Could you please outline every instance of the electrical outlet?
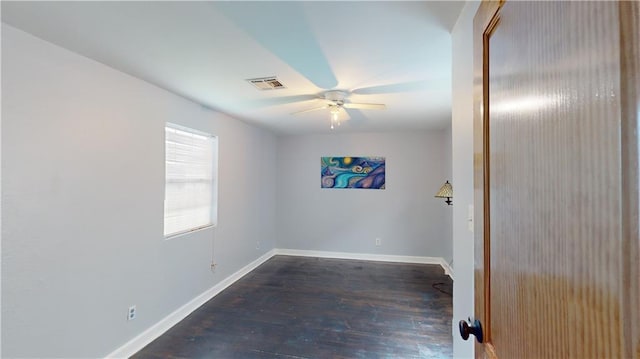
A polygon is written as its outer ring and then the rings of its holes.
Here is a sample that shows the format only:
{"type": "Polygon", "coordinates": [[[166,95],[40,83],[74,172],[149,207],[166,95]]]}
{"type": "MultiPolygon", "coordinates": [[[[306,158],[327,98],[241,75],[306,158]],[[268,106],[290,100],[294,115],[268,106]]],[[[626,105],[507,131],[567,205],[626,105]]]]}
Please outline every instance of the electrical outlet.
{"type": "Polygon", "coordinates": [[[256,241],[256,250],[259,250],[261,247],[261,243],[260,241],[256,241]]]}
{"type": "Polygon", "coordinates": [[[381,246],[381,238],[376,238],[375,241],[375,245],[377,246],[381,246]]]}
{"type": "Polygon", "coordinates": [[[132,320],[136,318],[136,305],[132,305],[134,306],[129,307],[128,312],[127,320],[132,320]]]}

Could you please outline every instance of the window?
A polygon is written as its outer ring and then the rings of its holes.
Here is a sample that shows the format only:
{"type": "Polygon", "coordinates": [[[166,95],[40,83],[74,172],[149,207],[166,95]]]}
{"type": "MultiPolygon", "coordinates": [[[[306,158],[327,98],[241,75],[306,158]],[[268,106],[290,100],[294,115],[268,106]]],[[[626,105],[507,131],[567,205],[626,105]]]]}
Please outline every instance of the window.
{"type": "Polygon", "coordinates": [[[217,214],[217,178],[217,138],[211,135],[187,128],[167,123],[165,130],[165,182],[164,221],[164,237],[169,237],[215,225],[217,214]]]}

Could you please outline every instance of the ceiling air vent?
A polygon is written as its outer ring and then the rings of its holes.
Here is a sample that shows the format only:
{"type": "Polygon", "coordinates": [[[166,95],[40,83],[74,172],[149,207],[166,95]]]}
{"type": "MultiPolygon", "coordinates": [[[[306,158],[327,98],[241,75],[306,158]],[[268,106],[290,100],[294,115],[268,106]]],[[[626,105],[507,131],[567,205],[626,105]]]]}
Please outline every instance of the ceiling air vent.
{"type": "Polygon", "coordinates": [[[262,78],[247,79],[247,81],[253,85],[260,90],[265,90],[282,89],[286,87],[275,77],[264,77],[262,78]]]}

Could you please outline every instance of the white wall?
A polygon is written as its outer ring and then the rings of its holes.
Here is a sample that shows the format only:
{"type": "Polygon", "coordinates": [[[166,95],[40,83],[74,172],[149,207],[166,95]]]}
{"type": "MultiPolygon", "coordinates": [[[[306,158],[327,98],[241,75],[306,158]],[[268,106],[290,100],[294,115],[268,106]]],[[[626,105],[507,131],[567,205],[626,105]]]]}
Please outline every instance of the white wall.
{"type": "Polygon", "coordinates": [[[448,261],[452,258],[444,224],[452,209],[434,195],[447,178],[446,161],[443,156],[447,142],[446,131],[417,131],[409,133],[375,133],[314,135],[286,137],[280,138],[278,144],[278,229],[277,244],[279,248],[373,254],[443,257],[448,261]],[[321,156],[386,156],[386,190],[347,189],[320,189],[320,160],[321,156]],[[374,246],[377,237],[382,239],[382,246],[374,246]]]}
{"type": "Polygon", "coordinates": [[[35,38],[3,24],[2,31],[2,348],[2,357],[99,357],[107,354],[190,300],[272,248],[275,243],[275,189],[276,138],[271,134],[210,110],[98,63],[35,38]],[[164,155],[164,125],[166,120],[219,135],[219,226],[215,231],[216,273],[210,271],[214,230],[208,229],[167,241],[163,237],[164,155]],[[137,305],[138,319],[126,321],[127,307],[137,305]],[[261,250],[256,249],[256,240],[261,240],[261,250]]]}
{"type": "Polygon", "coordinates": [[[473,40],[473,18],[480,2],[467,2],[452,32],[453,54],[452,152],[452,168],[454,195],[453,218],[453,252],[455,277],[453,299],[454,325],[454,358],[473,358],[473,340],[463,341],[458,333],[457,321],[474,315],[474,293],[473,264],[474,242],[473,233],[468,230],[468,206],[473,204],[473,40]]]}

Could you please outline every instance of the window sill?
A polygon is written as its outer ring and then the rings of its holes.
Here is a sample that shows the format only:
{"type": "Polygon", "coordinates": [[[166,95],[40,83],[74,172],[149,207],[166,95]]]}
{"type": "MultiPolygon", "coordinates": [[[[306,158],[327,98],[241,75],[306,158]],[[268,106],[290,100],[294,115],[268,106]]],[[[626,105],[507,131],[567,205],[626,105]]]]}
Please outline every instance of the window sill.
{"type": "Polygon", "coordinates": [[[212,228],[214,228],[217,226],[214,224],[210,224],[203,226],[183,231],[174,233],[173,234],[165,235],[165,240],[169,240],[184,236],[196,232],[212,228]]]}

